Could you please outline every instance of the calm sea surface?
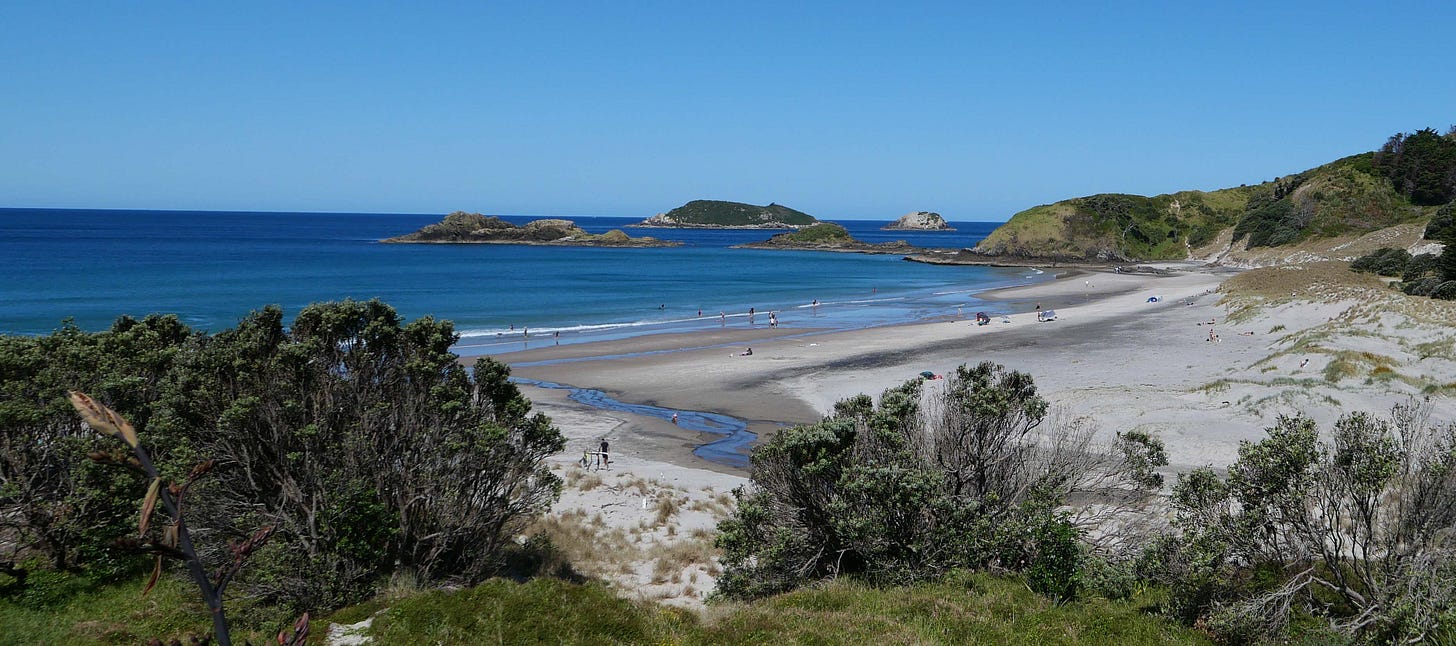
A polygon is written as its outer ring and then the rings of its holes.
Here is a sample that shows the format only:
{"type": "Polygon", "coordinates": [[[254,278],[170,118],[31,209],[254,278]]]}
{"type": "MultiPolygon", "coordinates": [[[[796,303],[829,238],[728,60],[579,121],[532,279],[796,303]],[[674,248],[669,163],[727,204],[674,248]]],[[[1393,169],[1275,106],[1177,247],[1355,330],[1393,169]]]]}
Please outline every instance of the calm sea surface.
{"type": "MultiPolygon", "coordinates": [[[[495,353],[554,343],[570,343],[661,332],[748,325],[747,309],[756,308],[755,326],[768,325],[768,311],[776,311],[782,327],[856,328],[952,315],[958,310],[995,309],[972,296],[975,291],[1050,278],[1026,269],[933,266],[902,261],[900,256],[728,249],[730,245],[765,239],[774,232],[628,228],[629,233],[683,241],[683,248],[622,249],[485,245],[385,245],[376,241],[438,221],[441,215],[0,209],[0,334],[46,334],[69,318],[85,330],[101,330],[123,314],[175,313],[195,329],[216,330],[232,326],[248,312],[270,303],[283,306],[287,318],[312,301],[381,298],[410,318],[428,315],[453,320],[463,337],[457,349],[463,354],[495,353]]],[[[954,233],[881,232],[883,222],[842,221],[855,237],[870,242],[903,239],[922,246],[958,247],[974,245],[999,223],[957,222],[954,233]]],[[[595,233],[625,226],[638,218],[573,217],[580,226],[595,233]]],[[[506,217],[519,224],[535,217],[506,217]]]]}

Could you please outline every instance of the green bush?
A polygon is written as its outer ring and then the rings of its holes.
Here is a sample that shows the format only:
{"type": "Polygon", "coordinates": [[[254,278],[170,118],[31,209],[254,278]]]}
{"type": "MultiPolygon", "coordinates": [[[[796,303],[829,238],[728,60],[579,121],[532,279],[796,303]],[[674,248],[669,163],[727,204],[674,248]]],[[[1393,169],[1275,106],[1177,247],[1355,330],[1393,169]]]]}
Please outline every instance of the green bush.
{"type": "Polygon", "coordinates": [[[1351,269],[1358,272],[1373,273],[1383,276],[1399,277],[1404,275],[1412,259],[1411,254],[1404,249],[1388,248],[1381,248],[1373,252],[1361,257],[1352,262],[1351,269]]]}
{"type": "MultiPolygon", "coordinates": [[[[1233,233],[1235,242],[1248,237],[1248,247],[1274,247],[1297,241],[1302,235],[1302,225],[1294,215],[1294,209],[1290,200],[1280,199],[1276,201],[1270,201],[1250,210],[1236,225],[1233,233]]],[[[1250,203],[1254,204],[1255,200],[1251,198],[1250,203]]]]}
{"type": "Polygon", "coordinates": [[[1425,228],[1423,236],[1424,239],[1443,241],[1456,239],[1456,200],[1439,208],[1425,228]]]}
{"type": "Polygon", "coordinates": [[[1456,425],[1430,424],[1430,404],[1414,401],[1396,406],[1385,420],[1357,412],[1340,417],[1323,442],[1317,426],[1306,417],[1281,417],[1261,443],[1243,442],[1225,480],[1206,468],[1185,474],[1175,486],[1172,501],[1180,534],[1160,541],[1147,559],[1151,576],[1173,588],[1169,607],[1180,619],[1197,621],[1231,643],[1282,639],[1303,614],[1328,615],[1329,624],[1347,638],[1375,643],[1420,642],[1430,638],[1456,610],[1456,556],[1450,549],[1450,529],[1456,521],[1456,425]]]}
{"type": "Polygon", "coordinates": [[[1166,464],[1161,443],[1150,437],[1120,437],[1113,447],[1090,445],[1091,429],[1077,424],[1042,425],[1047,410],[1030,377],[987,362],[972,368],[961,366],[945,384],[945,392],[922,410],[920,379],[884,392],[877,407],[866,395],[843,401],[820,423],[782,430],[753,453],[752,488],[737,490],[738,510],[720,524],[718,544],[726,553],[718,590],[729,597],[752,598],[789,590],[820,579],[852,575],[880,585],[929,580],[955,568],[995,568],[1027,573],[1030,586],[1057,599],[1076,596],[1081,558],[1079,507],[1061,508],[1073,497],[1090,508],[1115,496],[1119,505],[1135,505],[1155,487],[1150,469],[1166,464]],[[1094,491],[1080,488],[1090,482],[1111,483],[1094,491]]]}
{"type": "Polygon", "coordinates": [[[1403,282],[1416,281],[1436,273],[1438,269],[1438,255],[1426,253],[1413,256],[1406,266],[1401,278],[1403,282]]]}
{"type": "Polygon", "coordinates": [[[1402,283],[1401,288],[1404,293],[1415,296],[1431,297],[1436,288],[1444,282],[1439,277],[1433,276],[1424,277],[1402,283]]]}
{"type": "MultiPolygon", "coordinates": [[[[286,329],[277,306],[255,312],[235,327],[209,336],[194,334],[173,317],[122,318],[107,333],[87,334],[70,325],[46,337],[0,337],[0,477],[0,533],[49,556],[54,568],[86,568],[95,575],[135,571],[136,558],[114,547],[115,538],[136,533],[136,511],[146,486],[127,469],[102,469],[86,460],[87,452],[116,450],[66,410],[65,389],[85,389],[129,419],[165,476],[179,479],[204,458],[219,464],[187,497],[187,525],[197,536],[244,537],[261,525],[277,525],[277,533],[237,579],[254,600],[317,611],[364,598],[397,566],[412,569],[426,582],[480,581],[502,566],[511,537],[555,499],[560,485],[541,460],[563,448],[563,439],[547,417],[530,414],[530,403],[510,381],[507,366],[484,358],[470,372],[448,348],[458,339],[450,323],[427,318],[406,323],[384,303],[347,301],[309,306],[286,329]]],[[[205,540],[202,556],[213,568],[233,558],[225,540],[205,540]]]]}
{"type": "Polygon", "coordinates": [[[0,484],[0,536],[16,542],[20,552],[44,553],[52,569],[86,570],[99,580],[133,572],[140,564],[136,556],[116,548],[115,540],[135,530],[137,508],[146,484],[130,470],[104,468],[86,459],[89,452],[118,450],[115,445],[84,426],[67,399],[67,389],[83,389],[105,399],[139,428],[147,428],[158,412],[156,403],[170,387],[167,378],[184,352],[191,347],[195,335],[174,316],[150,316],[144,319],[119,318],[109,330],[92,334],[67,323],[51,335],[36,337],[0,336],[0,484]]]}
{"type": "Polygon", "coordinates": [[[1434,299],[1447,300],[1456,300],[1456,281],[1452,281],[1448,280],[1440,283],[1430,292],[1430,297],[1434,299]]]}

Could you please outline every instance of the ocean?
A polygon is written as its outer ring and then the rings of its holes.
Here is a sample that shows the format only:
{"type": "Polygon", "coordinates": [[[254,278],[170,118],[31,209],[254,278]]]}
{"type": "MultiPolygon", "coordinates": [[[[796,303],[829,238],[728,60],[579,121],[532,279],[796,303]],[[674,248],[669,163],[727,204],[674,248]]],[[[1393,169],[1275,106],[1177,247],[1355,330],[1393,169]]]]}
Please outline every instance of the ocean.
{"type": "MultiPolygon", "coordinates": [[[[981,290],[1051,278],[1028,269],[929,265],[902,261],[901,256],[729,249],[731,245],[768,238],[772,230],[627,229],[628,233],[684,241],[679,248],[629,249],[487,245],[384,245],[377,242],[440,220],[439,214],[380,214],[34,209],[0,209],[0,334],[47,335],[68,319],[85,330],[105,330],[118,316],[172,313],[194,328],[212,331],[232,326],[248,312],[272,303],[284,307],[286,319],[311,302],[380,298],[409,318],[429,315],[454,321],[462,338],[456,349],[463,355],[493,354],[530,347],[749,324],[747,310],[757,309],[754,325],[768,325],[767,312],[775,312],[782,327],[847,329],[915,321],[997,308],[974,297],[981,290]]],[[[958,232],[885,232],[880,221],[840,221],[857,238],[869,242],[903,239],[920,246],[963,247],[972,246],[1000,223],[952,222],[958,232]]],[[[591,233],[622,227],[641,218],[569,217],[591,233]]],[[[522,223],[540,216],[508,216],[507,220],[522,223]]]]}

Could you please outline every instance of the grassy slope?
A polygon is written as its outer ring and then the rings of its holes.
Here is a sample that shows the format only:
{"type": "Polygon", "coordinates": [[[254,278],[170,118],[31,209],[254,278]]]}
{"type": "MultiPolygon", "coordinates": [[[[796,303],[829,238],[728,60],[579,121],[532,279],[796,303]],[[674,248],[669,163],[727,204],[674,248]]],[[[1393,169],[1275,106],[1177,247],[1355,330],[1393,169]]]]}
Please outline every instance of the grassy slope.
{"type": "Polygon", "coordinates": [[[1362,232],[1421,219],[1431,210],[1416,207],[1394,190],[1389,181],[1373,174],[1370,152],[1261,184],[1210,191],[1187,191],[1150,197],[1106,194],[1075,198],[1021,211],[976,247],[984,253],[1056,258],[1100,258],[1110,260],[1165,260],[1186,258],[1189,246],[1196,247],[1211,241],[1222,230],[1233,226],[1237,235],[1254,246],[1276,246],[1314,237],[1327,237],[1362,232]]]}
{"type": "MultiPolygon", "coordinates": [[[[139,644],[155,637],[164,641],[176,638],[187,644],[187,637],[211,635],[211,623],[196,587],[165,575],[146,597],[141,595],[145,579],[117,584],[94,584],[83,578],[47,572],[38,572],[31,575],[33,585],[20,595],[0,596],[0,646],[27,644],[139,644]]],[[[229,608],[235,642],[270,643],[277,631],[292,624],[292,618],[279,617],[274,620],[272,612],[251,610],[239,606],[229,608]]]]}
{"type": "MultiPolygon", "coordinates": [[[[495,643],[649,643],[676,644],[847,643],[1120,644],[1209,644],[1201,634],[1148,614],[1143,608],[1148,599],[1114,602],[1096,599],[1060,605],[1029,591],[1020,581],[980,575],[955,575],[940,583],[905,588],[873,589],[845,581],[751,603],[711,606],[706,619],[691,612],[623,599],[599,584],[578,585],[542,578],[523,584],[497,579],[467,590],[419,592],[367,602],[314,622],[310,643],[322,643],[330,623],[350,624],[375,616],[369,632],[379,644],[495,643]]],[[[48,600],[0,598],[0,644],[131,644],[153,638],[171,639],[203,634],[210,627],[191,587],[166,576],[146,599],[140,596],[141,581],[63,591],[61,598],[48,600]]],[[[251,613],[235,611],[235,642],[271,643],[268,634],[284,627],[285,620],[255,608],[251,613]]]]}
{"type": "MultiPolygon", "coordinates": [[[[1202,635],[1146,614],[1133,602],[1090,601],[1059,605],[1028,591],[1020,582],[978,575],[953,577],[944,583],[880,591],[845,582],[787,594],[750,604],[714,606],[705,620],[686,612],[622,600],[604,588],[541,580],[522,585],[496,580],[473,589],[453,592],[428,592],[392,602],[375,620],[371,631],[380,642],[393,644],[557,642],[574,643],[670,643],[693,644],[828,643],[1139,644],[1206,644],[1202,635]]],[[[356,621],[363,616],[341,615],[337,621],[356,621]]]]}

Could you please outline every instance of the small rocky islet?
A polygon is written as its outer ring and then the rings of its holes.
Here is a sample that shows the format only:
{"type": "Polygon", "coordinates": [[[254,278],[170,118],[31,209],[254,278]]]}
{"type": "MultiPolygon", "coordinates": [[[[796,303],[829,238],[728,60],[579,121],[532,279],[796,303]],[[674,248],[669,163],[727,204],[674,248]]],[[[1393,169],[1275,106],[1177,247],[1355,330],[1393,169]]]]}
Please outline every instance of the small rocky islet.
{"type": "Polygon", "coordinates": [[[939,213],[923,211],[915,211],[907,214],[884,226],[880,230],[943,231],[956,231],[954,227],[950,226],[939,213]]]}
{"type": "Polygon", "coordinates": [[[736,248],[782,250],[827,251],[880,254],[901,254],[918,252],[923,250],[904,241],[899,241],[880,243],[867,243],[854,238],[845,227],[831,222],[821,222],[795,231],[777,234],[764,241],[737,245],[736,248]]]}
{"type": "Polygon", "coordinates": [[[571,220],[550,218],[537,220],[521,225],[515,225],[498,217],[458,211],[448,215],[439,223],[428,225],[415,232],[382,240],[385,243],[466,244],[512,244],[562,246],[616,247],[668,247],[681,246],[680,242],[662,240],[650,237],[631,237],[619,229],[600,234],[591,234],[577,226],[571,220]]]}

